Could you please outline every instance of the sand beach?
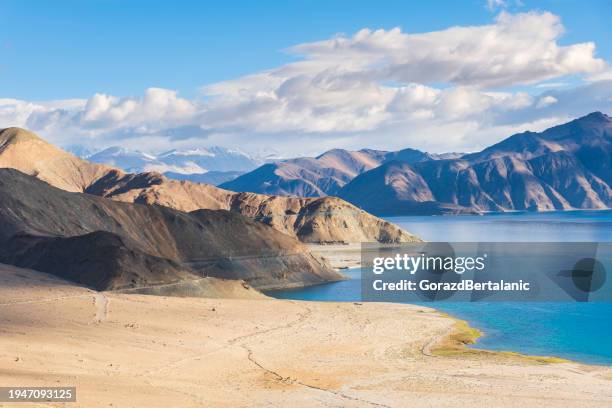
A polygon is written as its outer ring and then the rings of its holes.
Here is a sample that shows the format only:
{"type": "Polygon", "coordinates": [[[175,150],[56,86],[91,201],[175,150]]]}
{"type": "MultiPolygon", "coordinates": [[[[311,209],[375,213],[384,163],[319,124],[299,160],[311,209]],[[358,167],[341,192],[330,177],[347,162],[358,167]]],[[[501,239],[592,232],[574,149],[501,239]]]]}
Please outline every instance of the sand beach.
{"type": "MultiPolygon", "coordinates": [[[[14,386],[77,386],[77,402],[63,405],[79,407],[403,407],[508,407],[516,405],[546,407],[609,407],[612,403],[612,369],[552,359],[527,358],[518,355],[465,349],[461,343],[470,341],[475,334],[467,325],[428,308],[400,304],[363,303],[302,302],[268,299],[211,299],[167,297],[92,291],[37,272],[2,265],[0,293],[0,383],[14,386]]],[[[63,406],[57,403],[37,406],[63,406]]],[[[0,406],[24,406],[5,403],[0,406]]]]}

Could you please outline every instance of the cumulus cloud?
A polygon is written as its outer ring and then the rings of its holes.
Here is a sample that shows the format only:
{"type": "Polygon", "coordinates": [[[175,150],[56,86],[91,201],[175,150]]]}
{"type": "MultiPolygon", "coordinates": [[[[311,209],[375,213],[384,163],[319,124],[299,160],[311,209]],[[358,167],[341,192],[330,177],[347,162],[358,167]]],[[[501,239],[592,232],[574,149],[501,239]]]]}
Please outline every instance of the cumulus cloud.
{"type": "Polygon", "coordinates": [[[547,96],[542,96],[538,101],[536,105],[536,108],[543,108],[551,105],[558,102],[557,98],[554,97],[550,95],[545,95],[547,96]]]}
{"type": "MultiPolygon", "coordinates": [[[[121,97],[99,93],[86,100],[57,101],[40,103],[0,98],[0,119],[3,124],[28,127],[61,144],[110,145],[146,147],[150,150],[216,144],[256,149],[272,145],[286,155],[316,154],[331,147],[422,148],[434,151],[476,149],[506,136],[514,129],[522,129],[527,124],[536,127],[566,119],[568,106],[569,93],[510,91],[518,86],[535,90],[543,84],[562,83],[565,76],[595,78],[608,75],[606,62],[595,57],[594,43],[558,44],[564,29],[558,17],[547,12],[514,14],[502,12],[489,25],[451,28],[427,33],[411,34],[400,29],[378,30],[363,29],[351,36],[340,35],[330,39],[297,45],[289,49],[300,60],[273,69],[203,87],[197,98],[185,99],[172,90],[149,88],[140,97],[121,97]]],[[[610,103],[591,100],[589,110],[606,109],[610,103]]],[[[582,94],[585,107],[590,104],[582,94]]]]}
{"type": "Polygon", "coordinates": [[[597,72],[605,67],[604,61],[594,57],[595,44],[591,43],[580,43],[561,47],[557,42],[564,29],[559,18],[551,13],[524,13],[514,15],[502,12],[491,25],[471,27],[452,27],[441,31],[419,34],[404,33],[398,28],[387,30],[375,30],[363,29],[351,37],[341,36],[328,40],[294,46],[290,51],[304,56],[307,61],[293,64],[274,73],[282,75],[284,71],[304,74],[314,70],[322,72],[334,66],[338,76],[367,80],[431,83],[446,83],[484,87],[495,87],[528,84],[564,75],[597,72]]]}

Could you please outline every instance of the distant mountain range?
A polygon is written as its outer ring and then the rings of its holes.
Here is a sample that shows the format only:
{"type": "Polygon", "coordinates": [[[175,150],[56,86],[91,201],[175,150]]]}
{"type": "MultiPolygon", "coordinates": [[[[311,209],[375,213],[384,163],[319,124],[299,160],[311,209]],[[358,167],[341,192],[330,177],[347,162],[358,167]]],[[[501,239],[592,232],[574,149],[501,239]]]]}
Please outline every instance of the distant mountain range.
{"type": "Polygon", "coordinates": [[[478,153],[435,155],[412,149],[390,152],[371,150],[350,151],[335,149],[315,158],[299,158],[264,165],[220,186],[231,190],[273,194],[315,196],[336,195],[371,213],[381,215],[463,213],[475,213],[484,211],[598,209],[612,207],[611,168],[612,119],[603,113],[596,112],[540,133],[526,132],[514,135],[478,153]]]}
{"type": "Polygon", "coordinates": [[[120,168],[125,171],[137,173],[155,171],[166,175],[171,178],[194,181],[216,185],[233,179],[238,176],[256,168],[266,161],[266,157],[254,157],[239,150],[220,147],[201,148],[186,150],[173,150],[158,154],[154,154],[113,146],[94,153],[86,149],[74,145],[68,150],[76,155],[89,161],[120,168]]]}
{"type": "Polygon", "coordinates": [[[308,197],[321,197],[329,195],[337,195],[345,185],[357,176],[392,160],[401,160],[409,163],[446,158],[453,158],[461,155],[457,153],[451,153],[440,155],[432,154],[409,148],[399,151],[393,152],[369,149],[354,151],[339,149],[330,150],[315,158],[299,158],[284,160],[266,164],[252,171],[220,185],[221,187],[236,191],[245,191],[277,195],[292,195],[308,197]]]}

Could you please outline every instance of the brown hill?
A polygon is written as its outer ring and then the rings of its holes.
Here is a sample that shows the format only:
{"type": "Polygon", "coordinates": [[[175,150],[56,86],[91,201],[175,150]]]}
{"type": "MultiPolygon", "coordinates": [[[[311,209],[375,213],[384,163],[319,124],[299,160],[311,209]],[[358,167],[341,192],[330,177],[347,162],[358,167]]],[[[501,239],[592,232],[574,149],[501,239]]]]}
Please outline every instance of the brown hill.
{"type": "Polygon", "coordinates": [[[73,192],[82,192],[93,182],[109,172],[111,168],[101,165],[86,162],[44,141],[34,134],[19,128],[8,128],[0,131],[0,167],[16,169],[26,174],[35,176],[60,189],[73,192]]]}
{"type": "Polygon", "coordinates": [[[119,201],[161,205],[187,212],[199,209],[223,209],[242,214],[272,226],[289,235],[310,243],[353,243],[365,241],[398,242],[418,239],[394,225],[371,215],[343,200],[331,197],[315,198],[280,197],[258,194],[236,193],[209,185],[169,179],[157,173],[128,174],[120,170],[84,161],[47,143],[32,133],[18,128],[8,128],[0,132],[0,167],[14,168],[45,181],[54,186],[67,191],[89,193],[119,201]]]}
{"type": "Polygon", "coordinates": [[[199,210],[187,213],[160,206],[152,206],[117,202],[91,195],[66,192],[13,169],[0,169],[0,262],[53,274],[101,290],[134,288],[177,284],[177,291],[181,292],[186,287],[179,284],[209,277],[246,281],[256,288],[268,288],[300,286],[341,279],[342,277],[319,259],[308,253],[306,247],[298,241],[266,225],[228,211],[199,210]]]}
{"type": "Polygon", "coordinates": [[[224,209],[244,215],[269,225],[284,233],[297,238],[303,242],[312,243],[403,242],[419,239],[388,222],[373,216],[345,201],[335,197],[311,198],[272,196],[250,193],[236,193],[210,185],[181,181],[171,180],[158,173],[125,174],[118,171],[111,171],[104,177],[92,184],[85,192],[113,199],[119,201],[161,205],[185,211],[192,211],[203,208],[212,209],[224,209]]]}

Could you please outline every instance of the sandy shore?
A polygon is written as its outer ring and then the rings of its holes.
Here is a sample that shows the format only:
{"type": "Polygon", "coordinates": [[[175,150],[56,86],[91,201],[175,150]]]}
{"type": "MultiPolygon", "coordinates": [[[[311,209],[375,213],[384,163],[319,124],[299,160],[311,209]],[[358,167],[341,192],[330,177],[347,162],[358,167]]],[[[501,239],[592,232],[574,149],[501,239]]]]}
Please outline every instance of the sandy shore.
{"type": "MultiPolygon", "coordinates": [[[[71,285],[33,272],[4,267],[0,275],[0,383],[4,386],[77,386],[78,403],[64,404],[68,407],[466,407],[612,407],[612,369],[568,363],[544,364],[535,360],[484,352],[463,352],[448,347],[451,337],[459,335],[457,322],[430,309],[408,305],[298,302],[267,299],[257,300],[176,298],[126,294],[98,293],[71,285]]],[[[21,404],[0,404],[0,406],[25,406],[21,404]]]]}
{"type": "Polygon", "coordinates": [[[341,245],[335,244],[331,245],[309,244],[307,245],[309,250],[325,259],[331,266],[337,269],[342,269],[359,267],[361,264],[361,244],[353,244],[341,245]]]}

